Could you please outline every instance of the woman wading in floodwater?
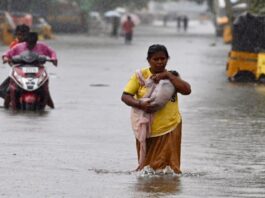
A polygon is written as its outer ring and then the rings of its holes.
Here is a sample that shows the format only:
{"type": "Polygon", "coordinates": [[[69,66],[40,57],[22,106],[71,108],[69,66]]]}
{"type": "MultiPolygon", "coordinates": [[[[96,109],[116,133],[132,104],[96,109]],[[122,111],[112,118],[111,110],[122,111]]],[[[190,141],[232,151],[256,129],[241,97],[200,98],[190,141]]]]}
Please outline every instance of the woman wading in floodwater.
{"type": "Polygon", "coordinates": [[[191,92],[191,87],[186,81],[182,80],[176,71],[169,71],[165,69],[169,58],[168,52],[165,46],[159,44],[150,46],[148,50],[147,59],[150,67],[143,68],[131,76],[131,77],[125,88],[121,98],[123,102],[134,109],[141,110],[145,113],[144,116],[137,116],[136,114],[132,114],[132,122],[133,128],[136,134],[136,145],[139,163],[137,170],[141,170],[146,167],[150,167],[156,171],[162,171],[169,167],[176,173],[181,173],[180,167],[181,147],[181,133],[182,119],[179,111],[177,93],[184,95],[189,95],[191,92]],[[153,104],[151,100],[142,100],[150,90],[145,83],[148,79],[152,79],[155,84],[159,84],[160,80],[168,79],[175,88],[173,96],[167,101],[163,107],[157,110],[157,104],[153,104]],[[143,127],[142,122],[145,115],[150,115],[146,125],[143,127]],[[147,134],[141,134],[142,128],[147,134]],[[142,136],[145,138],[143,142],[142,136]],[[149,120],[151,125],[148,125],[149,120]]]}

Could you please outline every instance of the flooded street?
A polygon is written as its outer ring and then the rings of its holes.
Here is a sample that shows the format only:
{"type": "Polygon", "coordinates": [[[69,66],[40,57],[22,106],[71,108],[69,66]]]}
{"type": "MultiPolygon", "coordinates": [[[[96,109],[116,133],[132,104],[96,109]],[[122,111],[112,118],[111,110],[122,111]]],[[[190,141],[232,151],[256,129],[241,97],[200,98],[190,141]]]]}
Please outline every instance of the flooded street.
{"type": "MultiPolygon", "coordinates": [[[[48,109],[43,113],[14,113],[0,108],[0,197],[6,198],[25,197],[29,198],[44,197],[54,198],[113,197],[117,198],[152,197],[210,198],[217,197],[255,198],[264,197],[265,191],[265,129],[265,86],[250,84],[233,84],[228,82],[225,75],[226,59],[230,46],[215,38],[210,24],[206,23],[201,26],[192,23],[188,34],[179,33],[172,27],[163,28],[158,25],[154,27],[139,27],[132,45],[124,45],[123,38],[93,37],[82,35],[57,35],[56,39],[47,42],[58,52],[59,62],[58,69],[47,63],[50,76],[50,90],[55,103],[55,110],[48,109]],[[130,108],[121,102],[120,98],[124,87],[133,72],[147,64],[146,55],[148,46],[155,43],[167,45],[170,57],[167,69],[177,70],[183,78],[191,84],[193,93],[189,96],[178,96],[183,120],[182,155],[181,167],[183,174],[176,176],[139,177],[132,171],[137,167],[137,162],[134,136],[130,124],[130,108]]],[[[1,65],[0,80],[8,75],[9,69],[7,65],[1,65]]],[[[6,46],[0,46],[0,53],[5,52],[6,46]]]]}

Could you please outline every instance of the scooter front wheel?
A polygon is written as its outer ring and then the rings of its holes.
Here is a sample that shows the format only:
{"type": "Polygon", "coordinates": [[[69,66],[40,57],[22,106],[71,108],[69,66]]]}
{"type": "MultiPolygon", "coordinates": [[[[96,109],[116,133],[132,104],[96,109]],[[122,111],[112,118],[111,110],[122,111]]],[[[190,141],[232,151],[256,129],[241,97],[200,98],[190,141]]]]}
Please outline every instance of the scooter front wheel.
{"type": "Polygon", "coordinates": [[[24,108],[22,109],[27,110],[31,111],[36,110],[36,105],[34,104],[25,103],[23,106],[24,108]]]}

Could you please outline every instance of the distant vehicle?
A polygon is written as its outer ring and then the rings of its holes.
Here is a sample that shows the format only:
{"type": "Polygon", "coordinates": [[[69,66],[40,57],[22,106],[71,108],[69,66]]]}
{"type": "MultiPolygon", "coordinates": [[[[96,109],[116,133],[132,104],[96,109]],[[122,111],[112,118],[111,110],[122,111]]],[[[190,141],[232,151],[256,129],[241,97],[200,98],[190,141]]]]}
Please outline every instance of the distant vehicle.
{"type": "Polygon", "coordinates": [[[233,33],[232,48],[229,53],[228,60],[226,68],[226,75],[230,81],[240,82],[244,81],[251,82],[260,82],[265,83],[265,34],[261,34],[265,28],[265,16],[261,16],[253,15],[249,13],[245,13],[237,17],[233,25],[233,33]]]}
{"type": "Polygon", "coordinates": [[[24,24],[29,26],[32,30],[38,32],[40,37],[42,37],[39,39],[51,39],[52,37],[52,29],[45,19],[39,16],[30,14],[29,13],[19,12],[14,12],[0,11],[0,39],[5,45],[9,45],[15,38],[15,35],[14,35],[17,24],[18,25],[24,24]]]}
{"type": "MultiPolygon", "coordinates": [[[[229,19],[228,19],[225,7],[225,1],[223,0],[218,0],[217,3],[216,7],[218,8],[216,11],[216,18],[215,16],[214,21],[216,36],[223,36],[224,30],[229,21],[229,19]]],[[[242,3],[232,6],[233,16],[235,18],[247,10],[247,4],[245,3],[242,3]]],[[[238,1],[236,0],[230,2],[235,3],[238,1]]]]}
{"type": "Polygon", "coordinates": [[[103,33],[105,28],[105,24],[99,12],[93,11],[92,10],[89,14],[89,30],[88,30],[90,34],[96,34],[103,33]]]}
{"type": "Polygon", "coordinates": [[[14,32],[16,26],[13,21],[12,18],[8,12],[4,11],[0,11],[0,41],[6,45],[8,45],[14,40],[14,36],[13,32],[14,32]]]}
{"type": "Polygon", "coordinates": [[[47,24],[49,23],[45,20],[46,19],[38,15],[33,15],[33,21],[32,28],[31,26],[32,31],[38,32],[39,37],[42,37],[39,39],[52,39],[53,37],[52,28],[50,24],[47,24]]]}
{"type": "Polygon", "coordinates": [[[33,22],[33,18],[31,14],[23,12],[17,12],[11,11],[13,12],[9,12],[13,20],[15,25],[20,25],[24,24],[30,27],[32,26],[33,22]]]}
{"type": "Polygon", "coordinates": [[[74,3],[63,1],[57,1],[52,3],[53,4],[48,7],[47,14],[47,19],[48,23],[52,26],[53,30],[57,32],[73,32],[84,31],[85,28],[87,24],[86,23],[86,17],[80,8],[76,3],[74,3]]]}

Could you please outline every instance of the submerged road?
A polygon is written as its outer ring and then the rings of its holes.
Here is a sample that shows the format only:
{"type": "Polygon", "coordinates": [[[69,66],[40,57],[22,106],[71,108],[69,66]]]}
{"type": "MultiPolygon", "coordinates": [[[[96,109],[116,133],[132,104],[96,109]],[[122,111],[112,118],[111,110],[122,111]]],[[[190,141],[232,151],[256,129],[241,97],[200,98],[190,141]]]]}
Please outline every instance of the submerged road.
{"type": "MultiPolygon", "coordinates": [[[[44,113],[14,113],[0,108],[0,197],[7,198],[25,197],[29,198],[44,197],[54,198],[113,197],[118,198],[151,197],[212,198],[219,197],[252,198],[265,197],[265,145],[265,86],[250,84],[230,84],[225,77],[226,58],[230,47],[214,37],[212,28],[208,23],[191,25],[188,33],[177,33],[173,27],[162,28],[161,26],[138,28],[132,45],[124,45],[122,38],[110,38],[105,36],[91,37],[84,35],[57,35],[56,39],[47,42],[58,52],[59,62],[58,69],[48,64],[48,71],[50,75],[50,88],[56,107],[53,111],[48,108],[44,113]],[[176,70],[192,85],[192,95],[179,97],[180,108],[183,118],[182,161],[182,175],[172,176],[140,177],[133,172],[137,164],[134,136],[130,126],[130,109],[120,101],[121,93],[131,74],[140,67],[147,66],[146,57],[148,46],[155,43],[166,44],[171,58],[167,68],[176,70]]],[[[3,81],[9,70],[8,66],[0,65],[0,76],[3,81]]],[[[0,46],[0,53],[4,52],[6,46],[0,46]]]]}

